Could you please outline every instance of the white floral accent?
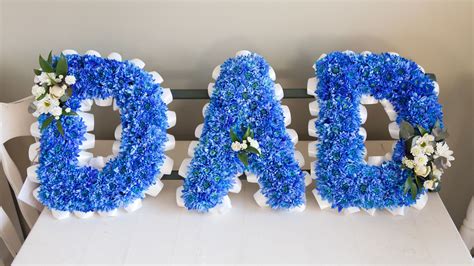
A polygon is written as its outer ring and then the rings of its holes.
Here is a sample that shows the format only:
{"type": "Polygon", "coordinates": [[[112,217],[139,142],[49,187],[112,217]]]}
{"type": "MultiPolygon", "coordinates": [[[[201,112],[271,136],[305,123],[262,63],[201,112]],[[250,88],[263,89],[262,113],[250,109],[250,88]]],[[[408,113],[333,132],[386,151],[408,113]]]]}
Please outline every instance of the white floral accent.
{"type": "Polygon", "coordinates": [[[415,167],[416,166],[424,166],[426,165],[428,161],[428,157],[427,156],[422,154],[423,155],[419,155],[414,158],[415,167]]]}
{"type": "Polygon", "coordinates": [[[50,88],[50,95],[55,98],[58,99],[63,96],[67,87],[55,85],[54,86],[50,88]]]}
{"type": "Polygon", "coordinates": [[[423,187],[426,189],[430,190],[434,190],[436,187],[436,182],[433,180],[427,180],[423,183],[423,187]]]}
{"type": "Polygon", "coordinates": [[[32,93],[35,97],[36,98],[37,98],[45,93],[45,88],[41,86],[37,85],[34,85],[32,88],[32,93]]]}
{"type": "Polygon", "coordinates": [[[414,167],[414,161],[407,158],[408,157],[403,157],[402,162],[404,165],[410,169],[413,169],[414,167]]]}
{"type": "Polygon", "coordinates": [[[58,119],[59,117],[62,113],[62,108],[58,106],[53,107],[50,111],[50,113],[58,119]]]}
{"type": "Polygon", "coordinates": [[[241,149],[244,150],[248,148],[248,144],[247,146],[245,139],[243,142],[245,142],[241,144],[241,149]]]}
{"type": "Polygon", "coordinates": [[[233,151],[239,151],[241,149],[241,145],[238,141],[234,141],[236,142],[233,142],[231,146],[233,151]]]}
{"type": "Polygon", "coordinates": [[[70,75],[66,76],[65,80],[66,84],[71,85],[75,84],[76,82],[76,78],[74,76],[70,75]]]}
{"type": "Polygon", "coordinates": [[[451,155],[453,155],[453,151],[449,149],[449,146],[445,143],[447,142],[443,142],[439,143],[436,143],[436,150],[434,156],[435,160],[436,159],[441,157],[446,159],[446,165],[447,167],[451,167],[451,165],[450,161],[454,161],[456,159],[451,155]]]}
{"type": "Polygon", "coordinates": [[[423,154],[423,149],[418,145],[414,146],[413,146],[410,151],[413,156],[415,156],[415,157],[423,154]]]}
{"type": "Polygon", "coordinates": [[[431,170],[431,167],[423,165],[416,165],[415,168],[415,173],[419,176],[425,177],[428,176],[431,170]]]}

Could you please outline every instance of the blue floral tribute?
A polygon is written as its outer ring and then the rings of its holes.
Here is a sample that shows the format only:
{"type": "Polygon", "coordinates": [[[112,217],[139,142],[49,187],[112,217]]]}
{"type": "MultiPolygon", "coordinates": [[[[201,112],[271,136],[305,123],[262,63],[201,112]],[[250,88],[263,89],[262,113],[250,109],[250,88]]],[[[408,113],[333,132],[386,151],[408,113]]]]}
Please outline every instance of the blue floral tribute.
{"type": "Polygon", "coordinates": [[[40,142],[39,165],[36,171],[40,185],[38,197],[42,204],[53,210],[62,211],[93,212],[106,212],[130,205],[136,200],[144,198],[146,190],[156,182],[165,159],[164,145],[167,140],[167,107],[161,98],[163,90],[151,75],[130,61],[113,60],[92,55],[62,54],[61,57],[39,60],[43,70],[36,70],[38,84],[33,88],[36,90],[37,110],[53,105],[56,99],[52,93],[57,90],[61,95],[58,112],[44,110],[37,114],[39,123],[42,127],[40,142]],[[99,170],[87,164],[79,166],[80,147],[85,140],[86,128],[85,122],[80,112],[82,101],[94,99],[104,99],[114,97],[121,114],[122,131],[120,152],[106,163],[103,169],[99,170]],[[66,93],[60,91],[61,87],[54,89],[66,73],[64,66],[67,70],[66,85],[62,85],[66,93]],[[58,72],[61,67],[65,73],[58,72]],[[50,102],[44,103],[45,99],[50,102]]]}
{"type": "Polygon", "coordinates": [[[295,159],[293,144],[285,129],[284,116],[280,102],[275,98],[274,83],[268,72],[273,71],[262,56],[249,52],[227,60],[221,65],[208,108],[205,117],[205,121],[200,139],[186,173],[182,193],[176,196],[184,199],[184,205],[187,209],[202,212],[206,212],[222,203],[224,199],[238,180],[238,176],[244,172],[251,172],[257,176],[261,191],[266,200],[266,204],[275,209],[289,209],[304,205],[305,201],[305,190],[304,175],[295,159]]]}
{"type": "Polygon", "coordinates": [[[402,165],[402,161],[405,156],[405,139],[399,139],[395,146],[391,160],[386,160],[380,165],[369,165],[364,160],[364,139],[359,133],[361,122],[359,107],[363,95],[372,95],[376,100],[387,101],[392,104],[397,114],[396,123],[407,122],[420,128],[431,129],[436,125],[443,127],[442,121],[443,113],[436,94],[435,84],[416,63],[392,53],[375,54],[369,53],[358,54],[351,52],[333,52],[315,62],[316,76],[319,81],[314,89],[319,107],[319,114],[315,126],[319,140],[317,145],[316,178],[316,188],[321,197],[339,210],[352,207],[359,207],[365,209],[395,208],[414,204],[417,198],[427,191],[422,186],[413,197],[405,188],[407,179],[413,172],[402,165]]]}

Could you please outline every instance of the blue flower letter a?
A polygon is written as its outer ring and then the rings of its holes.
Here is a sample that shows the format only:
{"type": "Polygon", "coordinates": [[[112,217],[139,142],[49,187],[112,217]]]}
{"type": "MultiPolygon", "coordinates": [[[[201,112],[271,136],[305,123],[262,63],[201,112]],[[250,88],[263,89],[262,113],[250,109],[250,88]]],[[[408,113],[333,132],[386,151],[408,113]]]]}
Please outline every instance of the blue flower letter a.
{"type": "Polygon", "coordinates": [[[191,143],[188,153],[193,158],[184,160],[180,168],[180,175],[184,177],[184,185],[177,190],[177,202],[188,209],[203,212],[223,212],[230,209],[231,205],[228,192],[239,192],[241,185],[238,177],[245,172],[248,179],[257,179],[261,189],[253,196],[260,206],[269,206],[274,209],[304,210],[305,202],[305,175],[295,157],[294,145],[290,134],[295,132],[284,128],[290,121],[288,109],[279,103],[283,92],[280,85],[275,85],[275,72],[261,56],[247,51],[241,51],[233,58],[228,59],[214,71],[213,76],[217,83],[210,85],[209,91],[211,100],[205,111],[205,124],[196,128],[196,136],[200,141],[191,143]],[[247,154],[244,149],[251,146],[258,148],[247,154]],[[250,130],[252,138],[246,142],[250,130]],[[238,137],[242,144],[235,141],[238,137]]]}

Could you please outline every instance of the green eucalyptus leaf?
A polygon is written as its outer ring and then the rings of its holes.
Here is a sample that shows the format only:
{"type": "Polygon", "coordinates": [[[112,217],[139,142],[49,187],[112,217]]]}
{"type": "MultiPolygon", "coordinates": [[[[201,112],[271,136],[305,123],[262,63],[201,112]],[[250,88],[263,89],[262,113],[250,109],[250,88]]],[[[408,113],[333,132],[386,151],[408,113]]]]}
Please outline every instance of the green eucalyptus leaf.
{"type": "Polygon", "coordinates": [[[245,166],[247,167],[248,165],[248,155],[245,153],[239,153],[238,156],[239,159],[244,165],[245,166]]]}
{"type": "Polygon", "coordinates": [[[246,140],[251,134],[251,130],[249,126],[248,126],[245,133],[243,137],[243,140],[246,140]]]}
{"type": "Polygon", "coordinates": [[[64,133],[62,125],[60,120],[58,120],[60,119],[56,120],[56,125],[58,130],[63,137],[64,135],[64,133]]]}
{"type": "Polygon", "coordinates": [[[412,125],[409,123],[405,121],[401,121],[400,126],[400,130],[399,132],[400,138],[405,139],[405,140],[410,138],[415,135],[415,131],[412,125]]]}
{"type": "Polygon", "coordinates": [[[416,199],[417,191],[417,187],[415,183],[413,182],[411,182],[410,187],[412,199],[416,199]]]}
{"type": "Polygon", "coordinates": [[[414,158],[412,154],[411,153],[411,149],[413,145],[413,142],[416,136],[413,136],[406,140],[405,141],[405,155],[408,159],[412,160],[414,158]]]}
{"type": "Polygon", "coordinates": [[[73,116],[79,115],[75,112],[73,111],[71,111],[68,113],[63,110],[62,115],[73,116]]]}
{"type": "Polygon", "coordinates": [[[28,107],[28,111],[30,114],[35,112],[37,108],[35,104],[34,103],[30,103],[28,107]]]}
{"type": "Polygon", "coordinates": [[[44,93],[37,98],[36,99],[37,101],[41,100],[46,97],[47,93],[44,93]]]}
{"type": "Polygon", "coordinates": [[[54,72],[54,70],[50,63],[48,63],[40,54],[39,58],[39,62],[40,66],[44,72],[45,71],[46,73],[50,73],[54,72]]]}
{"type": "Polygon", "coordinates": [[[60,57],[56,66],[56,74],[59,75],[63,75],[65,77],[67,74],[68,68],[67,61],[64,55],[61,53],[60,57]]]}
{"type": "Polygon", "coordinates": [[[232,142],[240,142],[237,136],[231,127],[230,131],[230,135],[232,142]]]}
{"type": "Polygon", "coordinates": [[[47,63],[48,62],[51,66],[53,62],[52,57],[52,51],[50,51],[48,55],[47,63]]]}
{"type": "Polygon", "coordinates": [[[42,71],[38,69],[37,69],[32,70],[34,71],[35,75],[38,75],[36,76],[41,75],[42,71]]]}
{"type": "Polygon", "coordinates": [[[261,155],[259,151],[253,147],[250,146],[249,145],[245,151],[252,153],[253,153],[259,156],[261,155]]]}
{"type": "Polygon", "coordinates": [[[404,184],[404,194],[407,194],[410,188],[410,186],[411,176],[408,176],[404,184]]]}
{"type": "Polygon", "coordinates": [[[42,131],[53,121],[54,117],[55,116],[50,116],[42,123],[40,131],[42,131]]]}
{"type": "Polygon", "coordinates": [[[421,126],[417,126],[418,131],[419,131],[422,136],[428,133],[428,131],[421,126]]]}

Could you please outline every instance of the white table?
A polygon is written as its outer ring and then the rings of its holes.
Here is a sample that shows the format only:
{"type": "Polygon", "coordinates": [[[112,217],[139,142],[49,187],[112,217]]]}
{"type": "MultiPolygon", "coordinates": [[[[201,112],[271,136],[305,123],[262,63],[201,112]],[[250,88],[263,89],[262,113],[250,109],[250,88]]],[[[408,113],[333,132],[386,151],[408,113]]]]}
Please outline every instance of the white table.
{"type": "MultiPolygon", "coordinates": [[[[238,194],[230,194],[233,209],[224,215],[196,214],[176,206],[175,191],[182,181],[165,181],[165,189],[155,198],[145,198],[142,209],[130,214],[121,211],[118,217],[95,217],[85,220],[74,217],[64,220],[55,220],[48,210],[44,210],[32,230],[15,260],[13,265],[68,263],[80,264],[197,263],[281,263],[285,264],[308,263],[358,263],[362,264],[375,263],[459,264],[472,265],[472,259],[437,193],[431,193],[426,207],[420,211],[410,208],[405,216],[394,216],[387,212],[378,212],[374,217],[362,212],[346,215],[332,211],[321,211],[311,193],[312,185],[307,190],[307,209],[301,213],[278,212],[258,207],[251,196],[257,191],[257,185],[244,182],[242,191],[238,194]]],[[[175,159],[177,169],[188,144],[180,141],[171,156],[175,159]]],[[[367,144],[369,152],[387,150],[388,143],[372,142],[367,144]]],[[[97,149],[102,155],[105,148],[110,142],[97,143],[97,149]]],[[[307,141],[296,146],[305,154],[307,141]]]]}

